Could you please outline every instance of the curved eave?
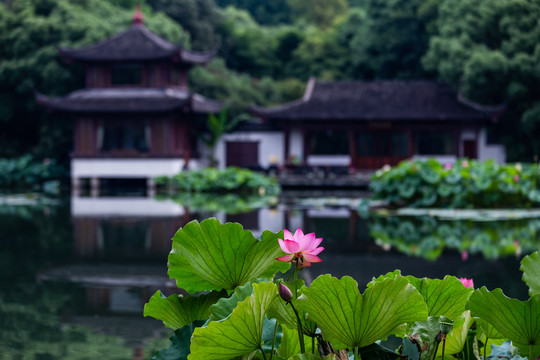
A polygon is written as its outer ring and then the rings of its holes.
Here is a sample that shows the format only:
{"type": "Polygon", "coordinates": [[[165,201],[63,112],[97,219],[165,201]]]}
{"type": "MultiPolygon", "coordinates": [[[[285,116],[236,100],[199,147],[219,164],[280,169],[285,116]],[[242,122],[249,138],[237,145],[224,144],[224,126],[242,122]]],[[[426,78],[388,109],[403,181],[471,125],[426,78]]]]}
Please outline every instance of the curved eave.
{"type": "Polygon", "coordinates": [[[40,105],[52,111],[64,112],[74,114],[96,114],[147,113],[159,113],[176,111],[185,109],[189,112],[189,105],[190,101],[189,97],[184,99],[174,98],[148,99],[132,97],[120,99],[116,98],[102,99],[74,99],[69,96],[61,97],[50,97],[36,92],[36,102],[40,105]]]}
{"type": "Polygon", "coordinates": [[[224,106],[222,102],[206,98],[198,94],[193,94],[191,98],[191,108],[194,113],[205,114],[218,113],[222,110],[224,106]]]}
{"type": "Polygon", "coordinates": [[[85,52],[72,49],[63,48],[59,48],[59,55],[67,60],[91,63],[104,62],[124,62],[157,61],[178,58],[181,51],[180,47],[177,48],[166,52],[133,55],[111,56],[106,55],[100,56],[90,56],[85,52]]]}

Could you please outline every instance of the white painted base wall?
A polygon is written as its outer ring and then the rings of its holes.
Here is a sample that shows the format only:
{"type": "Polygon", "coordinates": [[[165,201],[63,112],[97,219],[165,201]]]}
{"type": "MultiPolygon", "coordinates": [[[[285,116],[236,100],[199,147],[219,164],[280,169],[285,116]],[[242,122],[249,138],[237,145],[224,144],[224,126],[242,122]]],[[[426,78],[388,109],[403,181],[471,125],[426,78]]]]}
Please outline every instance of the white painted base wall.
{"type": "MultiPolygon", "coordinates": [[[[182,171],[185,163],[183,159],[179,158],[163,159],[156,158],[138,159],[72,159],[71,164],[71,174],[72,178],[151,178],[165,175],[170,176],[178,173],[182,171]]],[[[199,167],[197,160],[190,160],[189,169],[195,169],[199,167]]]]}

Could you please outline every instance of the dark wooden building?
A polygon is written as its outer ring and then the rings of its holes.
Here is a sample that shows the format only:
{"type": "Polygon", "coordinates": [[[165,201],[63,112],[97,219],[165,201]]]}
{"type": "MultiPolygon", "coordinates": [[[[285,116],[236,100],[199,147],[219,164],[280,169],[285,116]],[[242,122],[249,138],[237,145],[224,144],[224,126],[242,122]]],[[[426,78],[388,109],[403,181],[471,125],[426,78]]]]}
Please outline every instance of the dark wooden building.
{"type": "Polygon", "coordinates": [[[410,158],[435,157],[444,162],[452,162],[461,157],[480,159],[492,158],[504,163],[504,150],[501,145],[488,143],[487,129],[497,118],[502,109],[482,108],[461,98],[448,86],[433,81],[375,81],[371,82],[351,81],[320,82],[312,78],[308,83],[303,99],[273,107],[255,107],[251,110],[261,121],[275,124],[283,133],[283,162],[294,159],[298,162],[313,165],[345,165],[360,169],[376,169],[386,165],[395,165],[400,161],[410,158]]]}
{"type": "Polygon", "coordinates": [[[71,165],[72,177],[76,185],[81,178],[91,178],[95,186],[99,179],[129,178],[148,179],[162,175],[173,175],[188,167],[197,167],[197,155],[196,140],[193,131],[196,122],[210,113],[221,111],[221,103],[190,92],[188,86],[188,71],[193,66],[206,64],[212,57],[213,53],[200,53],[189,51],[169,42],[153,33],[144,26],[141,12],[138,8],[133,18],[133,24],[130,28],[99,43],[78,49],[60,48],[60,54],[67,62],[78,62],[84,65],[86,72],[86,87],[62,97],[50,97],[40,94],[36,95],[38,103],[52,110],[71,114],[74,120],[74,146],[71,165]]]}

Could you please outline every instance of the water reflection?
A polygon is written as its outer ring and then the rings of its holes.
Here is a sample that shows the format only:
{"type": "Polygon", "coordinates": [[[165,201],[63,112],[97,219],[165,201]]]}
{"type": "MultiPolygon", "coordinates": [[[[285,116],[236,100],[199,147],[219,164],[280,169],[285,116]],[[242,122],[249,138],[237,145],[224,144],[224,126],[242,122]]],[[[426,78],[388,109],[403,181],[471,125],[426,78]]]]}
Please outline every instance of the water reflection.
{"type": "Polygon", "coordinates": [[[168,295],[179,290],[167,275],[167,257],[171,247],[171,238],[177,229],[193,219],[201,220],[213,216],[221,220],[238,222],[258,236],[265,230],[278,231],[284,228],[294,230],[299,227],[324,238],[323,263],[317,264],[303,274],[309,279],[328,272],[335,276],[352,275],[362,286],[374,276],[400,268],[404,274],[419,276],[442,277],[447,274],[474,278],[476,286],[501,287],[508,295],[520,298],[526,297],[527,290],[520,280],[519,261],[522,256],[539,248],[538,230],[540,226],[540,219],[498,222],[441,221],[431,217],[401,217],[375,216],[364,220],[357,211],[358,199],[335,198],[330,201],[313,200],[285,194],[280,202],[272,201],[257,210],[250,210],[244,201],[234,212],[230,206],[215,207],[215,198],[211,207],[205,208],[200,201],[183,203],[176,199],[156,199],[148,197],[76,197],[59,204],[36,204],[32,206],[0,206],[0,231],[4,236],[0,241],[0,326],[0,346],[8,358],[29,357],[56,359],[106,356],[111,359],[149,359],[154,350],[167,346],[169,334],[158,321],[142,317],[143,305],[158,288],[168,295]]]}

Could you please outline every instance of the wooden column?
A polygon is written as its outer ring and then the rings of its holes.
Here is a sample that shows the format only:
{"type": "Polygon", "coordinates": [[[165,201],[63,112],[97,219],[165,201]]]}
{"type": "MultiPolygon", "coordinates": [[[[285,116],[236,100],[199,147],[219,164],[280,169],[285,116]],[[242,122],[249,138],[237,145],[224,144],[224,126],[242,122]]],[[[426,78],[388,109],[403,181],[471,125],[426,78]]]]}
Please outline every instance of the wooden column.
{"type": "Polygon", "coordinates": [[[284,158],[283,160],[284,164],[287,164],[290,156],[290,129],[287,125],[284,130],[284,158]]]}
{"type": "Polygon", "coordinates": [[[414,138],[412,129],[407,129],[406,135],[407,137],[407,155],[410,159],[414,154],[414,138]]]}
{"type": "Polygon", "coordinates": [[[349,139],[349,152],[351,159],[351,165],[355,167],[356,169],[357,163],[357,151],[358,145],[357,141],[358,137],[356,132],[353,128],[353,130],[348,131],[349,139]]]}

